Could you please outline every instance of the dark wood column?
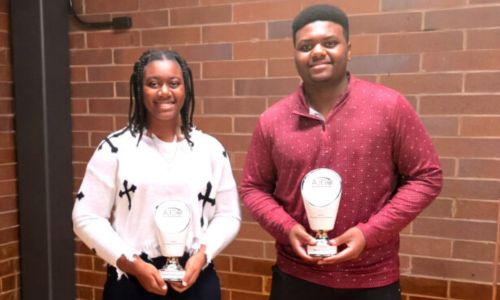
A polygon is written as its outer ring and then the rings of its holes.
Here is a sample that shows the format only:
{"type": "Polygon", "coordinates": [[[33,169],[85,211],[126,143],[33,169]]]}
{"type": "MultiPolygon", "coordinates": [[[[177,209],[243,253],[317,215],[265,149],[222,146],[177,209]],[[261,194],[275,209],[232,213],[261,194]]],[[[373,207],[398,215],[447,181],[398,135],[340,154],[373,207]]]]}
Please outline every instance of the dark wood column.
{"type": "Polygon", "coordinates": [[[41,0],[37,1],[13,0],[10,4],[12,55],[14,89],[18,187],[20,219],[21,291],[22,299],[75,299],[74,236],[72,232],[71,211],[73,203],[72,194],[72,173],[70,95],[69,55],[68,42],[68,0],[41,0]]]}

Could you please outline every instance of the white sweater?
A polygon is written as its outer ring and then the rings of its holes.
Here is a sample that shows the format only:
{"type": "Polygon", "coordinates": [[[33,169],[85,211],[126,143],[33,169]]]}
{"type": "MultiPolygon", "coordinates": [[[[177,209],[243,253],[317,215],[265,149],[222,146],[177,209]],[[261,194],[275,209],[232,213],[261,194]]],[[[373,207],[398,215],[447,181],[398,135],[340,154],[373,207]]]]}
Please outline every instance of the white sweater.
{"type": "Polygon", "coordinates": [[[190,137],[194,144],[191,148],[186,140],[170,143],[163,142],[153,135],[149,137],[145,131],[139,142],[137,133],[134,137],[129,130],[120,130],[111,134],[100,143],[89,162],[73,210],[74,231],[84,243],[109,264],[116,267],[116,260],[123,254],[129,259],[135,254],[146,253],[150,259],[161,255],[155,231],[154,210],[157,205],[167,199],[184,201],[192,210],[191,226],[185,251],[195,250],[202,244],[206,245],[207,262],[213,258],[234,239],[239,230],[241,220],[236,184],[232,172],[229,159],[222,145],[214,138],[198,130],[193,130],[190,137]]]}

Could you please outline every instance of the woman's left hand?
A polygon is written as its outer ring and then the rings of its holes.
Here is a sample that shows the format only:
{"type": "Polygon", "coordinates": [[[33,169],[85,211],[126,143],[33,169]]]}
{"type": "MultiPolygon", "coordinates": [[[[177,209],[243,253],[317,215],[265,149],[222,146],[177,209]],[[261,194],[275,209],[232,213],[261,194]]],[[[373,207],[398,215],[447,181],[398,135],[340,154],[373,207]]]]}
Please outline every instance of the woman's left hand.
{"type": "Polygon", "coordinates": [[[178,292],[181,293],[185,291],[193,285],[196,281],[203,267],[207,263],[206,259],[205,250],[205,245],[202,245],[198,251],[187,260],[185,267],[186,272],[182,282],[178,282],[170,283],[171,287],[178,292]]]}

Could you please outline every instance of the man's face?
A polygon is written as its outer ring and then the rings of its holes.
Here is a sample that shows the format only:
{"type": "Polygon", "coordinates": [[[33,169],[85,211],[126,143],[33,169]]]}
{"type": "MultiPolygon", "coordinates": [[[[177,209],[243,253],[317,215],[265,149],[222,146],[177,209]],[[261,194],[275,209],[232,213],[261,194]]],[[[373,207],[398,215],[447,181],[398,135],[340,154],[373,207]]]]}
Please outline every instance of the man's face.
{"type": "Polygon", "coordinates": [[[328,21],[316,21],[306,25],[296,32],[295,39],[295,63],[298,72],[305,84],[324,83],[330,82],[334,84],[339,84],[346,75],[347,68],[347,64],[350,59],[350,43],[347,42],[341,25],[328,21]]]}

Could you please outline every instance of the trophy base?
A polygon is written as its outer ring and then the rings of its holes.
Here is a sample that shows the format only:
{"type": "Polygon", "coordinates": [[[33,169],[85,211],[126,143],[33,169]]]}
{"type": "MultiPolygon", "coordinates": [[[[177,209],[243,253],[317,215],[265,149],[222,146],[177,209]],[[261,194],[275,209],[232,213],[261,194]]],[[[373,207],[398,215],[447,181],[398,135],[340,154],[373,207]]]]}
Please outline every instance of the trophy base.
{"type": "Polygon", "coordinates": [[[184,277],[185,273],[185,272],[180,265],[168,265],[162,269],[159,270],[161,278],[165,281],[172,282],[181,282],[184,277]]]}
{"type": "Polygon", "coordinates": [[[308,245],[307,248],[307,252],[309,256],[314,257],[330,257],[336,254],[337,254],[337,247],[335,246],[330,245],[326,242],[324,242],[320,240],[318,240],[317,244],[312,246],[308,245]]]}

